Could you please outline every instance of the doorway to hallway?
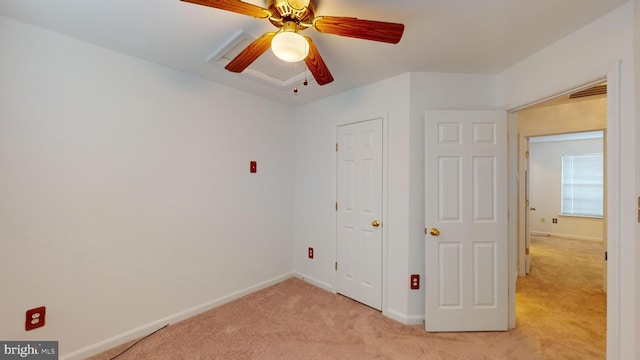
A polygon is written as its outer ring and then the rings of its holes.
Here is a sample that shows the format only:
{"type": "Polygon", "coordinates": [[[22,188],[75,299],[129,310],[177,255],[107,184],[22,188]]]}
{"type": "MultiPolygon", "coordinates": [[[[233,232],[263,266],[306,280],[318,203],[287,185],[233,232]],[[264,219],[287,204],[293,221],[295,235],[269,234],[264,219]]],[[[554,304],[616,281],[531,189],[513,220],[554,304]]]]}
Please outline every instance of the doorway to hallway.
{"type": "MultiPolygon", "coordinates": [[[[564,333],[568,328],[576,336],[572,341],[591,348],[588,358],[604,358],[606,353],[606,333],[607,295],[601,290],[606,284],[606,264],[604,260],[607,249],[607,237],[606,220],[604,220],[599,234],[593,234],[592,238],[578,240],[567,237],[557,226],[564,222],[559,205],[549,214],[540,214],[539,207],[525,191],[533,181],[529,175],[532,166],[525,166],[532,156],[528,140],[537,136],[606,129],[608,112],[606,88],[604,93],[571,99],[568,95],[518,111],[517,117],[519,149],[518,164],[519,171],[518,212],[519,216],[518,269],[519,276],[516,287],[516,321],[518,327],[523,326],[545,329],[551,337],[556,331],[564,333]],[[537,230],[528,222],[530,215],[537,226],[541,223],[550,226],[543,231],[537,230]],[[588,247],[590,255],[580,254],[583,247],[588,247]],[[585,279],[586,273],[591,280],[581,284],[576,283],[585,279]],[[529,287],[532,282],[546,285],[529,287]],[[563,302],[563,298],[574,299],[568,303],[563,302]],[[546,316],[555,313],[557,320],[546,316]],[[586,259],[588,264],[578,263],[586,259]],[[570,315],[567,319],[559,315],[570,315]],[[597,336],[589,339],[588,334],[597,336]]],[[[561,197],[547,188],[533,189],[546,196],[561,197]]],[[[604,219],[606,219],[606,184],[605,182],[604,209],[604,219]]],[[[605,153],[605,165],[608,157],[605,153]]],[[[606,134],[604,146],[606,150],[606,134]]]]}

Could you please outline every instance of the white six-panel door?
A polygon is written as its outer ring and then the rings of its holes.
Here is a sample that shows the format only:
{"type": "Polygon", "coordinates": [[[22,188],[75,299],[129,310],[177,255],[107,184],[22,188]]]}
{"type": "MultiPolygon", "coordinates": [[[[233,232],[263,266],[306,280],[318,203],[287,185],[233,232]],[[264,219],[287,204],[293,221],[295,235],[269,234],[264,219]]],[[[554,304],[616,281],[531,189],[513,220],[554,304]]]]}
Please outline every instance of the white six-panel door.
{"type": "Polygon", "coordinates": [[[525,215],[524,234],[524,240],[525,244],[524,248],[525,254],[525,275],[530,274],[531,260],[530,252],[531,244],[530,224],[531,216],[531,211],[535,211],[535,208],[531,202],[530,189],[531,184],[530,165],[530,151],[529,138],[524,136],[523,144],[525,149],[523,162],[524,170],[520,173],[522,174],[520,179],[524,178],[522,183],[524,184],[524,198],[525,208],[522,210],[525,215]]]}
{"type": "Polygon", "coordinates": [[[508,330],[508,295],[507,148],[507,114],[501,111],[427,111],[425,117],[426,230],[425,239],[425,327],[427,331],[493,331],[508,330]]]}
{"type": "Polygon", "coordinates": [[[382,308],[382,153],[382,119],[375,119],[338,127],[337,178],[337,273],[336,282],[337,292],[379,310],[382,308]]]}

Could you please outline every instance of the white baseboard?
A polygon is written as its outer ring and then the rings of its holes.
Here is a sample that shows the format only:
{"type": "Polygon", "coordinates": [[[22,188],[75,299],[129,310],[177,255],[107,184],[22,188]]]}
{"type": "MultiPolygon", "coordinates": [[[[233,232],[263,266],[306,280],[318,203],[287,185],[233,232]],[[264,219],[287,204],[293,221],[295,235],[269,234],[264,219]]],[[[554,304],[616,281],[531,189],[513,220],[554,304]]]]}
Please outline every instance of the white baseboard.
{"type": "Polygon", "coordinates": [[[530,234],[532,236],[543,236],[547,237],[551,236],[551,234],[546,232],[531,231],[530,234]]]}
{"type": "MultiPolygon", "coordinates": [[[[401,313],[391,309],[387,309],[382,311],[383,316],[385,316],[401,323],[405,325],[423,325],[425,320],[424,315],[407,316],[407,315],[401,313]]],[[[336,290],[332,285],[314,278],[298,272],[294,272],[294,276],[300,279],[313,285],[335,294],[336,290]]]]}
{"type": "Polygon", "coordinates": [[[383,315],[401,323],[405,325],[424,325],[425,319],[425,315],[409,315],[403,314],[395,310],[391,309],[387,309],[386,311],[383,311],[383,315]]]}
{"type": "Polygon", "coordinates": [[[294,276],[317,287],[318,287],[335,294],[336,292],[335,288],[332,285],[301,273],[299,272],[294,272],[294,276]]]}
{"type": "Polygon", "coordinates": [[[533,236],[547,236],[563,238],[578,240],[590,241],[599,242],[603,242],[603,238],[593,237],[581,236],[577,235],[567,234],[552,233],[532,231],[530,234],[533,236]]]}
{"type": "Polygon", "coordinates": [[[294,273],[287,273],[235,292],[219,298],[177,313],[131,330],[86,347],[68,354],[62,355],[59,360],[81,360],[100,353],[146,335],[168,324],[172,324],[189,318],[244,296],[263,289],[293,277],[294,273]]]}
{"type": "Polygon", "coordinates": [[[410,325],[423,325],[424,327],[425,321],[425,316],[423,315],[408,315],[407,318],[408,322],[405,324],[410,325]]]}

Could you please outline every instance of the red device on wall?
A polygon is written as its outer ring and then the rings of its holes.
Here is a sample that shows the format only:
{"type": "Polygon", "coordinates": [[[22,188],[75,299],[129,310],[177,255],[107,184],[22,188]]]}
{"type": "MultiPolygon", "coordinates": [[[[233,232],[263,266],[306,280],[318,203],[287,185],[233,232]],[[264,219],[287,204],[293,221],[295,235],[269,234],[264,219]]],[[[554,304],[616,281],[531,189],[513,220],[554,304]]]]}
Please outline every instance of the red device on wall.
{"type": "Polygon", "coordinates": [[[27,331],[44,326],[45,324],[45,318],[46,308],[43,306],[37,308],[31,309],[26,311],[25,330],[27,331]]]}

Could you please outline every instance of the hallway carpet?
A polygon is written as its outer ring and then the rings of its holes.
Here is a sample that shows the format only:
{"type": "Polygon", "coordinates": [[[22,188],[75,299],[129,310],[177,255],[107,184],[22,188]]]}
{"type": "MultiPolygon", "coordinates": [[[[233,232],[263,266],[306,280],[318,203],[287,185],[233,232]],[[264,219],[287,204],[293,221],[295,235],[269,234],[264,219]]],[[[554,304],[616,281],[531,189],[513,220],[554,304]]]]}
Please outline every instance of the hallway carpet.
{"type": "Polygon", "coordinates": [[[582,241],[563,238],[532,236],[531,253],[531,271],[529,276],[517,279],[517,329],[537,341],[545,359],[553,359],[556,353],[566,353],[561,359],[605,359],[606,327],[606,295],[603,291],[604,255],[602,244],[598,242],[582,241]]]}
{"type": "MultiPolygon", "coordinates": [[[[532,248],[532,267],[530,276],[517,280],[517,329],[506,332],[457,333],[426,333],[423,326],[406,326],[383,316],[377,311],[342,296],[325,291],[296,278],[290,279],[161,330],[140,342],[116,358],[120,360],[145,359],[258,359],[262,360],[279,359],[470,359],[604,359],[606,298],[602,290],[602,264],[599,260],[599,244],[558,238],[534,238],[532,248]]],[[[91,358],[95,360],[112,359],[128,347],[130,343],[115,348],[91,358]]]]}

